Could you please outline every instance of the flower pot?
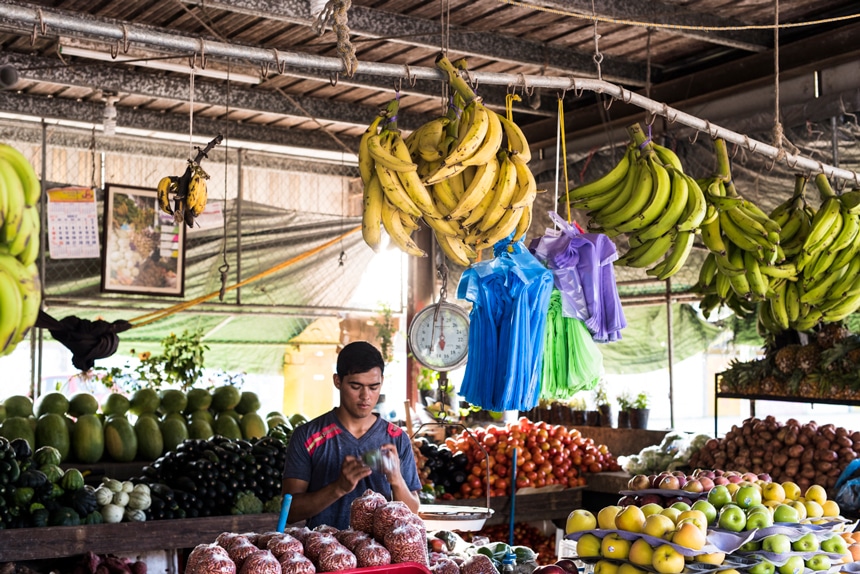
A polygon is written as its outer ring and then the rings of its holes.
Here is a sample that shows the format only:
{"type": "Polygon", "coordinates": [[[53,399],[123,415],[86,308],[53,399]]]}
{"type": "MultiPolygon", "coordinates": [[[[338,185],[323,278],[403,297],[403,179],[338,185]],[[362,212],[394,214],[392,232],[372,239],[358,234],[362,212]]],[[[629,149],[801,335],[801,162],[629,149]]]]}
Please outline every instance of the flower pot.
{"type": "Polygon", "coordinates": [[[628,410],[619,410],[617,417],[617,428],[630,428],[630,414],[628,410]]]}
{"type": "Polygon", "coordinates": [[[629,410],[630,427],[637,429],[647,429],[648,420],[650,411],[648,408],[642,409],[636,409],[634,408],[629,410]]]}
{"type": "Polygon", "coordinates": [[[586,417],[585,416],[585,411],[579,410],[575,410],[571,409],[571,422],[572,426],[584,426],[586,417]]]}
{"type": "Polygon", "coordinates": [[[594,410],[585,411],[585,426],[599,426],[600,419],[600,415],[599,411],[594,410]]]}
{"type": "Polygon", "coordinates": [[[604,427],[613,427],[613,413],[612,406],[607,404],[598,406],[598,412],[600,413],[600,417],[599,426],[604,427]]]}

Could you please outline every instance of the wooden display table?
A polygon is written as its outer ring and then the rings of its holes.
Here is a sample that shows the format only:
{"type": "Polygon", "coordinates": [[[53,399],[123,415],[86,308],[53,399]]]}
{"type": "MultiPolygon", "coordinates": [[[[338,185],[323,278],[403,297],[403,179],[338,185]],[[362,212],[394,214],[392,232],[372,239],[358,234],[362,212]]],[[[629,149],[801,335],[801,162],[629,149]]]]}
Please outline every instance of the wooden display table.
{"type": "Polygon", "coordinates": [[[139,553],[147,551],[187,548],[191,548],[203,543],[212,543],[221,532],[263,532],[276,530],[278,515],[273,513],[257,515],[212,517],[78,526],[48,527],[0,530],[0,562],[37,560],[80,555],[91,551],[97,554],[112,553],[139,553]]]}

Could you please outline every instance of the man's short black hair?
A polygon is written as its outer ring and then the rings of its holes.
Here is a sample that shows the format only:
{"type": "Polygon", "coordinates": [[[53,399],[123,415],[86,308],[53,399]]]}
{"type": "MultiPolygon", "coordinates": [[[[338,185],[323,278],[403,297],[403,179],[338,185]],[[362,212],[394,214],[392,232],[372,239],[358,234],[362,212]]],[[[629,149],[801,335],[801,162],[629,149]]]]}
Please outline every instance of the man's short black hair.
{"type": "Polygon", "coordinates": [[[338,376],[342,378],[346,376],[368,372],[375,367],[379,368],[381,372],[384,372],[384,361],[380,351],[371,344],[365,341],[357,341],[348,344],[338,353],[336,368],[338,376]]]}

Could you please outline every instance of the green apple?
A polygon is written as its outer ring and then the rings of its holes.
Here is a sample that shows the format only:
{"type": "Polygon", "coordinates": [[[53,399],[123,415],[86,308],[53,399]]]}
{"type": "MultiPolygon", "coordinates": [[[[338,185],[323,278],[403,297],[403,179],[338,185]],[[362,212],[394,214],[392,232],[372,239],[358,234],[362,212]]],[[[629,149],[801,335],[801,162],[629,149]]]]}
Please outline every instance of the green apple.
{"type": "Polygon", "coordinates": [[[675,528],[675,522],[669,517],[662,514],[654,514],[647,517],[642,530],[642,533],[658,538],[669,539],[669,533],[673,532],[675,528]]]}
{"type": "Polygon", "coordinates": [[[631,546],[631,542],[623,538],[619,535],[615,533],[609,533],[601,540],[601,557],[619,560],[627,560],[631,546]]]}
{"type": "Polygon", "coordinates": [[[744,509],[761,504],[762,498],[760,487],[752,484],[748,484],[739,488],[734,495],[734,502],[744,509]]]}
{"type": "Polygon", "coordinates": [[[748,574],[774,574],[775,570],[774,564],[766,560],[761,559],[761,561],[748,569],[748,574]]]}
{"type": "Polygon", "coordinates": [[[651,502],[653,503],[646,503],[640,507],[642,511],[646,518],[650,515],[660,513],[664,508],[659,504],[651,502]]]}
{"type": "Polygon", "coordinates": [[[819,542],[816,536],[811,531],[810,533],[805,534],[798,539],[792,542],[791,548],[795,551],[802,552],[816,552],[819,548],[819,542]]]}
{"type": "Polygon", "coordinates": [[[597,519],[590,511],[583,509],[576,509],[569,514],[566,522],[565,533],[569,534],[582,531],[597,529],[597,519]]]}
{"type": "Polygon", "coordinates": [[[832,564],[830,558],[825,554],[817,554],[805,562],[806,567],[816,571],[823,570],[829,570],[832,564]]]}
{"type": "Polygon", "coordinates": [[[802,557],[796,555],[790,557],[783,565],[778,567],[779,574],[801,574],[805,569],[805,564],[802,557]]]}
{"type": "Polygon", "coordinates": [[[590,533],[586,533],[577,540],[576,549],[576,554],[581,557],[599,557],[601,554],[601,539],[595,535],[590,533]]]}
{"type": "Polygon", "coordinates": [[[789,504],[780,504],[773,509],[773,519],[775,523],[792,523],[794,524],[799,523],[800,517],[797,509],[789,504]]]}
{"type": "Polygon", "coordinates": [[[765,537],[761,542],[763,551],[779,554],[783,554],[788,553],[791,549],[791,541],[787,535],[783,534],[773,534],[765,537]]]}
{"type": "Polygon", "coordinates": [[[752,540],[743,544],[739,549],[740,551],[745,552],[750,552],[757,551],[761,549],[761,542],[752,540]]]}
{"type": "Polygon", "coordinates": [[[687,511],[691,509],[691,506],[685,502],[679,501],[674,503],[669,507],[674,508],[675,508],[682,512],[687,511]]]}
{"type": "Polygon", "coordinates": [[[709,525],[715,524],[717,516],[717,510],[715,506],[711,503],[705,499],[702,499],[695,501],[691,508],[694,510],[698,510],[704,513],[709,525]]]}
{"type": "Polygon", "coordinates": [[[725,505],[732,501],[732,496],[728,489],[725,485],[716,485],[708,492],[707,501],[713,505],[718,510],[725,505]]]}
{"type": "Polygon", "coordinates": [[[753,512],[747,515],[745,530],[750,530],[766,528],[773,525],[773,521],[772,516],[769,510],[765,509],[766,510],[753,512]]]}
{"type": "Polygon", "coordinates": [[[820,542],[820,549],[825,552],[832,553],[836,553],[842,555],[848,554],[849,552],[846,542],[840,535],[834,535],[820,542]]]}
{"type": "Polygon", "coordinates": [[[729,531],[740,532],[745,528],[746,522],[746,517],[742,509],[734,505],[728,505],[723,507],[720,511],[717,523],[719,527],[729,531]]]}
{"type": "Polygon", "coordinates": [[[652,562],[652,567],[660,574],[679,574],[685,569],[685,560],[684,555],[679,552],[671,544],[662,544],[654,550],[652,562]]]}

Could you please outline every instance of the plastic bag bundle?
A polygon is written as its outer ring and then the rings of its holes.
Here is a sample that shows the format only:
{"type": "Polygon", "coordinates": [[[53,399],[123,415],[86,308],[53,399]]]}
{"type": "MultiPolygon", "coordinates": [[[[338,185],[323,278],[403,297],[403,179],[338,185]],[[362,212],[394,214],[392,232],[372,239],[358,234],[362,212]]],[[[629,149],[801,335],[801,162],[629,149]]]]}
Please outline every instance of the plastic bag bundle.
{"type": "Polygon", "coordinates": [[[546,328],[546,340],[543,363],[543,372],[540,397],[544,399],[568,399],[581,390],[592,390],[598,383],[603,370],[603,357],[586,326],[580,319],[564,316],[562,309],[562,298],[559,289],[553,289],[549,305],[546,328]]]}
{"type": "Polygon", "coordinates": [[[462,274],[458,287],[458,298],[471,301],[468,361],[460,392],[464,399],[484,409],[498,412],[506,410],[529,410],[538,404],[545,341],[544,334],[549,299],[552,289],[552,274],[527,250],[522,242],[511,244],[505,239],[494,246],[494,259],[474,264],[462,274]]]}
{"type": "Polygon", "coordinates": [[[615,245],[606,235],[581,233],[555,213],[550,211],[550,218],[558,225],[560,230],[535,239],[530,246],[531,251],[552,270],[554,283],[562,296],[562,308],[565,316],[577,318],[583,321],[596,342],[605,342],[619,340],[626,323],[617,290],[613,262],[619,257],[615,245]]]}

